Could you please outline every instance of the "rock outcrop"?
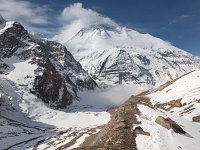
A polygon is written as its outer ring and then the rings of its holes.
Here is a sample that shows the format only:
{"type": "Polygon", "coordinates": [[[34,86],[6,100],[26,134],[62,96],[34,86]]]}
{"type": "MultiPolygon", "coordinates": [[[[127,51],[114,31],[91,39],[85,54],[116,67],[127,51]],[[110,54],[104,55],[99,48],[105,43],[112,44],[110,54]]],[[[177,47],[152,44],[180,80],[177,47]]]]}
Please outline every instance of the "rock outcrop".
{"type": "Polygon", "coordinates": [[[6,21],[0,14],[0,29],[2,29],[3,28],[6,21]]]}
{"type": "Polygon", "coordinates": [[[194,116],[192,119],[193,122],[200,122],[200,116],[194,116]]]}
{"type": "Polygon", "coordinates": [[[118,130],[130,128],[127,124],[126,121],[121,121],[117,122],[113,127],[113,130],[116,131],[118,130]]]}
{"type": "Polygon", "coordinates": [[[150,133],[148,132],[146,132],[139,126],[137,127],[132,131],[138,135],[139,134],[143,135],[150,136],[150,133]]]}
{"type": "Polygon", "coordinates": [[[166,103],[157,103],[156,106],[157,107],[164,110],[168,111],[175,107],[182,107],[182,103],[181,102],[182,98],[176,100],[172,100],[166,103]]]}
{"type": "Polygon", "coordinates": [[[169,118],[165,118],[161,116],[158,116],[155,121],[156,123],[168,129],[172,129],[174,132],[181,134],[185,134],[186,133],[176,122],[169,118]]]}

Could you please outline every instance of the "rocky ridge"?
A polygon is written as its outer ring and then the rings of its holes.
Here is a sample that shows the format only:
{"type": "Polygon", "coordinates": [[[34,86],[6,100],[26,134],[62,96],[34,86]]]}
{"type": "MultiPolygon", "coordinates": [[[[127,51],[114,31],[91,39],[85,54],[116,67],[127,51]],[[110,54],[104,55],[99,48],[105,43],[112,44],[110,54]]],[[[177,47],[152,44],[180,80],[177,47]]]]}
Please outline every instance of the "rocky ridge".
{"type": "Polygon", "coordinates": [[[51,106],[56,107],[63,108],[72,103],[73,100],[78,98],[76,94],[78,90],[83,89],[93,89],[97,86],[95,82],[87,73],[82,67],[73,57],[69,51],[62,45],[56,42],[40,39],[36,39],[28,34],[27,30],[20,24],[16,22],[9,21],[4,23],[5,25],[0,31],[0,68],[1,78],[4,78],[14,82],[17,88],[21,88],[28,93],[35,95],[43,101],[51,106]]]}

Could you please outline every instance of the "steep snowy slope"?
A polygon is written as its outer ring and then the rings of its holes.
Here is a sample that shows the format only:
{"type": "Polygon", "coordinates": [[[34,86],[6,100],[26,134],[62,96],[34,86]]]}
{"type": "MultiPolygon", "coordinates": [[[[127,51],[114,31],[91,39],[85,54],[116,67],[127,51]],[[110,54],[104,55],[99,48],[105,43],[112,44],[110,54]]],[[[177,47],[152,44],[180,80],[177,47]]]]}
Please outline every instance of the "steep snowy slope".
{"type": "Polygon", "coordinates": [[[37,39],[31,37],[21,24],[14,22],[10,21],[5,23],[5,27],[0,30],[0,78],[11,81],[22,94],[22,99],[26,100],[36,96],[45,102],[51,104],[49,105],[62,108],[72,103],[72,100],[77,98],[76,92],[80,89],[86,88],[89,89],[93,89],[96,87],[96,83],[93,80],[82,67],[73,57],[69,51],[65,47],[60,44],[56,42],[37,39]]]}
{"type": "Polygon", "coordinates": [[[84,101],[80,104],[75,105],[70,107],[70,109],[63,110],[57,110],[50,107],[46,105],[35,96],[30,94],[25,91],[24,94],[20,89],[16,88],[15,83],[9,80],[0,78],[0,149],[18,150],[35,149],[41,150],[48,149],[46,150],[62,149],[77,145],[83,141],[85,137],[100,130],[102,125],[108,122],[111,116],[103,109],[90,109],[86,104],[86,102],[84,106],[84,101]]]}
{"type": "Polygon", "coordinates": [[[53,38],[56,39],[69,48],[69,50],[74,56],[82,65],[84,69],[88,71],[99,84],[104,84],[111,85],[124,83],[134,84],[157,85],[173,79],[190,71],[194,70],[198,70],[200,67],[199,63],[200,59],[199,57],[196,57],[184,51],[173,46],[168,42],[162,40],[158,38],[152,36],[148,34],[142,34],[133,30],[119,25],[112,21],[106,24],[102,16],[97,23],[95,21],[89,25],[84,26],[80,28],[78,32],[73,35],[72,34],[70,39],[64,37],[63,32],[53,38]]]}
{"type": "Polygon", "coordinates": [[[56,42],[38,39],[29,35],[22,25],[16,22],[11,21],[7,22],[2,21],[2,29],[0,29],[0,149],[20,150],[25,149],[60,149],[64,146],[66,148],[72,146],[90,134],[99,130],[100,126],[108,122],[110,118],[109,114],[103,109],[98,109],[90,110],[89,106],[75,104],[78,97],[76,93],[82,89],[93,89],[97,86],[95,82],[82,67],[73,57],[69,51],[62,45],[56,42]],[[73,102],[74,102],[70,109],[59,109],[61,108],[65,108],[73,102]],[[83,111],[78,113],[77,111],[83,111]]]}
{"type": "Polygon", "coordinates": [[[200,123],[199,125],[200,119],[200,71],[196,71],[183,76],[176,80],[169,82],[158,88],[145,93],[146,97],[150,98],[151,102],[155,109],[150,108],[146,106],[139,105],[138,107],[141,113],[137,118],[142,123],[141,127],[146,131],[150,132],[150,137],[142,135],[139,135],[136,139],[139,150],[153,149],[172,150],[170,149],[177,150],[181,149],[190,150],[188,149],[198,150],[200,145],[200,140],[199,142],[200,134],[200,123]],[[155,121],[158,116],[169,117],[179,124],[183,128],[186,133],[185,135],[178,134],[171,130],[172,129],[168,130],[157,124],[155,121]]]}
{"type": "Polygon", "coordinates": [[[195,71],[188,74],[181,77],[181,78],[171,82],[166,83],[164,86],[157,89],[154,91],[150,91],[153,93],[147,96],[151,98],[151,102],[160,108],[178,115],[181,116],[186,119],[191,120],[195,120],[196,115],[197,117],[198,115],[200,120],[200,71],[195,71]]]}

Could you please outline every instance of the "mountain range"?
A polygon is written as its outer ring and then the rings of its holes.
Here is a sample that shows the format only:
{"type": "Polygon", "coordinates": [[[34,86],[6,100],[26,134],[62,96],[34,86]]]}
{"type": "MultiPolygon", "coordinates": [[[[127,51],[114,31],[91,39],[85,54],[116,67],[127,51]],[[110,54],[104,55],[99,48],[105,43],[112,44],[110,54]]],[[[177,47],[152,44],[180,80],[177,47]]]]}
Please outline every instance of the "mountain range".
{"type": "MultiPolygon", "coordinates": [[[[158,38],[152,36],[148,34],[142,34],[133,30],[119,25],[114,23],[106,24],[94,24],[87,27],[83,27],[76,33],[68,38],[60,40],[69,50],[73,54],[75,58],[92,77],[96,81],[98,85],[103,87],[112,86],[116,84],[126,84],[151,86],[151,87],[160,85],[168,81],[176,78],[186,73],[200,68],[199,64],[200,58],[193,55],[187,52],[175,47],[168,42],[162,40],[158,38]]],[[[53,39],[60,39],[57,37],[63,37],[58,35],[53,39]]]]}
{"type": "Polygon", "coordinates": [[[7,149],[15,150],[19,149],[62,149],[101,150],[134,149],[145,150],[149,149],[156,150],[172,150],[189,149],[198,150],[200,145],[200,113],[200,90],[199,82],[200,76],[200,57],[191,54],[174,46],[168,42],[152,36],[148,34],[142,34],[129,28],[123,27],[118,24],[111,21],[106,23],[101,21],[82,27],[72,34],[64,37],[58,33],[53,39],[45,39],[40,37],[40,34],[33,34],[25,29],[22,24],[14,21],[7,21],[0,16],[0,136],[0,149],[4,150],[7,149]],[[133,95],[127,100],[122,100],[120,105],[113,104],[108,106],[105,101],[107,92],[111,101],[116,101],[115,97],[125,94],[122,91],[109,93],[109,91],[119,86],[131,91],[133,95]],[[92,102],[87,100],[92,98],[92,102]],[[94,93],[101,93],[98,95],[94,93]]]}

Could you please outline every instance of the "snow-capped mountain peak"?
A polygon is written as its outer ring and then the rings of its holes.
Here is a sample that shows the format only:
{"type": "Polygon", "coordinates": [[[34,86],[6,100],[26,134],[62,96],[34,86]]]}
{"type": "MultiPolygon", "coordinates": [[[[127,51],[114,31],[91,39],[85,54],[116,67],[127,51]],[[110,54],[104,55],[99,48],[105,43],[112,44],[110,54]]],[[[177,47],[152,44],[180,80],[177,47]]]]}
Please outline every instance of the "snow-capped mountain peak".
{"type": "Polygon", "coordinates": [[[159,85],[169,80],[175,79],[177,77],[190,71],[197,70],[200,68],[199,62],[200,58],[196,57],[189,53],[174,46],[169,42],[152,36],[148,34],[142,34],[132,29],[120,25],[110,18],[104,16],[93,10],[83,8],[81,3],[76,3],[64,9],[61,17],[65,23],[58,33],[53,39],[56,40],[65,45],[74,56],[76,60],[80,62],[84,69],[88,71],[99,84],[114,85],[121,83],[137,85],[159,85]]]}
{"type": "MultiPolygon", "coordinates": [[[[13,21],[5,22],[5,26],[0,30],[0,77],[4,78],[10,82],[14,82],[14,86],[22,93],[22,99],[26,100],[35,99],[39,99],[47,103],[51,106],[56,107],[63,108],[72,103],[73,100],[77,99],[76,93],[78,89],[86,88],[87,89],[94,89],[95,86],[96,88],[96,84],[93,80],[88,74],[65,47],[59,43],[53,41],[49,41],[35,37],[29,34],[27,30],[19,23],[13,21]]],[[[2,90],[4,91],[4,87],[2,90]]]]}
{"type": "MultiPolygon", "coordinates": [[[[88,71],[96,80],[100,84],[113,85],[121,83],[134,84],[142,84],[159,85],[169,80],[175,79],[177,77],[188,72],[188,71],[192,71],[200,68],[199,63],[198,63],[200,59],[187,52],[175,47],[168,42],[158,38],[152,36],[148,34],[142,34],[134,30],[121,26],[117,24],[109,23],[98,23],[100,24],[94,23],[89,26],[83,27],[77,32],[69,39],[62,38],[61,42],[68,47],[69,50],[79,62],[80,62],[84,69],[88,71]]],[[[55,38],[60,36],[58,34],[55,38]]]]}

